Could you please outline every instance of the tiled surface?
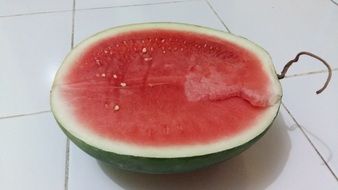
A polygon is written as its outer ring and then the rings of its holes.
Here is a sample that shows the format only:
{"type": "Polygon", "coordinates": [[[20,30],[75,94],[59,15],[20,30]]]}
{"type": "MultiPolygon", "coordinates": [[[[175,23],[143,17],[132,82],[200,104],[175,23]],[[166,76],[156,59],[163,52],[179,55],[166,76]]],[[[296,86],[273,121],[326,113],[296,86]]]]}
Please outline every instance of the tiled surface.
{"type": "Polygon", "coordinates": [[[69,190],[84,190],[101,189],[99,190],[112,189],[116,190],[123,189],[119,185],[110,179],[99,166],[97,161],[93,158],[89,156],[76,147],[72,142],[70,146],[69,175],[69,190]]]}
{"type": "Polygon", "coordinates": [[[65,152],[66,138],[56,126],[56,124],[50,113],[44,113],[46,114],[16,118],[6,119],[0,120],[0,189],[5,190],[20,190],[24,189],[29,190],[60,190],[64,188],[65,170],[65,152]]]}
{"type": "Polygon", "coordinates": [[[100,1],[92,0],[77,0],[76,3],[76,9],[81,9],[100,8],[104,7],[121,6],[141,5],[154,4],[158,4],[171,2],[188,1],[186,0],[98,0],[100,1]]]}
{"type": "Polygon", "coordinates": [[[71,32],[71,13],[53,13],[49,14],[45,14],[21,16],[17,17],[0,18],[0,51],[1,53],[0,60],[2,68],[0,70],[0,117],[10,115],[35,112],[49,109],[49,92],[54,75],[65,55],[70,50],[71,32]]]}
{"type": "Polygon", "coordinates": [[[186,2],[165,4],[144,6],[127,7],[115,8],[111,8],[99,10],[86,10],[77,12],[75,18],[75,32],[74,41],[77,42],[104,29],[120,25],[144,22],[181,22],[201,25],[223,30],[225,29],[218,20],[206,3],[201,1],[190,1],[186,2]],[[192,9],[195,11],[188,12],[188,10],[192,9]],[[118,18],[120,19],[113,19],[118,18]]]}
{"type": "Polygon", "coordinates": [[[337,118],[338,110],[338,72],[334,72],[333,75],[332,82],[328,89],[320,95],[316,95],[314,92],[316,88],[320,87],[326,78],[326,73],[312,76],[297,77],[284,80],[283,85],[285,86],[284,99],[285,104],[287,105],[290,111],[295,117],[298,123],[304,128],[308,135],[318,148],[321,153],[336,174],[338,176],[338,116],[337,118]],[[304,85],[305,82],[309,85],[304,85]],[[302,86],[301,90],[298,88],[302,86]]]}
{"type": "Polygon", "coordinates": [[[38,12],[61,11],[64,10],[71,10],[73,4],[72,0],[60,0],[56,1],[36,0],[23,1],[21,0],[0,0],[0,17],[3,16],[15,15],[22,14],[26,14],[38,12]]]}
{"type": "MultiPolygon", "coordinates": [[[[63,58],[69,50],[71,45],[72,11],[52,13],[36,13],[71,9],[73,1],[46,2],[37,0],[26,2],[0,0],[0,60],[2,67],[0,74],[0,189],[20,190],[25,189],[33,190],[46,189],[57,190],[118,189],[211,189],[269,189],[273,190],[286,189],[314,189],[333,190],[338,189],[338,182],[334,175],[338,176],[338,133],[337,70],[329,87],[321,96],[313,94],[324,82],[327,73],[288,78],[282,81],[284,92],[283,101],[295,119],[299,123],[334,173],[330,171],[313,147],[283,108],[273,127],[257,144],[240,156],[216,166],[192,173],[176,175],[151,175],[137,174],[110,169],[97,163],[94,159],[84,153],[71,143],[70,147],[69,170],[65,171],[66,155],[66,144],[65,137],[58,128],[50,113],[3,119],[3,117],[49,110],[48,97],[52,79],[63,58]],[[20,16],[7,16],[25,14],[20,16]]],[[[266,0],[251,1],[237,0],[209,0],[211,5],[232,33],[244,36],[258,43],[270,52],[278,70],[300,50],[308,50],[323,56],[334,68],[338,68],[338,22],[338,7],[329,1],[303,0],[270,1],[266,0]]],[[[164,21],[183,22],[207,26],[221,30],[225,29],[206,1],[191,0],[180,2],[165,0],[94,1],[76,0],[76,9],[74,23],[74,39],[75,43],[103,29],[130,23],[164,21]]],[[[300,63],[291,68],[290,74],[304,73],[324,69],[317,61],[307,58],[302,58],[300,63]]]]}
{"type": "Polygon", "coordinates": [[[173,189],[178,190],[184,190],[188,189],[201,190],[210,189],[214,190],[235,189],[328,189],[338,189],[338,184],[330,173],[322,163],[319,157],[305,138],[299,129],[295,128],[294,124],[286,112],[282,109],[280,114],[272,128],[259,142],[246,152],[231,160],[204,170],[186,174],[164,175],[159,175],[137,174],[109,168],[99,163],[94,159],[88,156],[74,145],[71,146],[70,153],[69,190],[76,189],[87,190],[96,189],[107,190],[114,189],[118,190],[122,189],[153,190],[169,190],[173,189]],[[306,155],[306,159],[302,156],[306,155]]]}
{"type": "MultiPolygon", "coordinates": [[[[319,0],[278,0],[274,1],[266,0],[249,1],[243,0],[209,0],[220,16],[233,33],[244,36],[256,42],[265,48],[271,55],[278,71],[281,71],[286,62],[294,57],[299,51],[310,51],[323,57],[334,67],[338,68],[338,21],[338,7],[329,0],[317,1],[319,0]]],[[[307,58],[302,58],[300,64],[291,68],[289,74],[304,73],[311,71],[322,70],[326,68],[319,64],[318,61],[307,58]]]]}

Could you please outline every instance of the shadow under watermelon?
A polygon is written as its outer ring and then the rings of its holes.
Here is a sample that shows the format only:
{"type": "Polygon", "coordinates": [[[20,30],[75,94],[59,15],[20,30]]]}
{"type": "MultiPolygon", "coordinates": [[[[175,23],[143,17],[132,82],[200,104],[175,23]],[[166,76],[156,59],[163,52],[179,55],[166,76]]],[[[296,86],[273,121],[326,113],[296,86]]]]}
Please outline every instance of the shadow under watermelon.
{"type": "Polygon", "coordinates": [[[289,126],[284,122],[283,116],[280,112],[273,125],[265,135],[255,144],[250,148],[238,156],[216,165],[203,169],[188,173],[174,174],[161,174],[163,175],[135,173],[109,167],[103,163],[99,162],[100,167],[108,177],[124,189],[129,190],[187,190],[191,189],[196,190],[224,190],[229,189],[234,190],[240,190],[265,189],[277,179],[284,167],[288,159],[291,146],[290,138],[288,134],[288,130],[289,126]]]}

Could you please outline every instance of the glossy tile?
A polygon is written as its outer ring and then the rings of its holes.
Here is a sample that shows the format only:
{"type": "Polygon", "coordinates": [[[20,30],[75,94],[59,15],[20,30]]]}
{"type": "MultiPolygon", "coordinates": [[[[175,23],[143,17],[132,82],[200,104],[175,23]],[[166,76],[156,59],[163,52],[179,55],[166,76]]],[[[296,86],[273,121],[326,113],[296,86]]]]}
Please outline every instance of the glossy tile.
{"type": "Polygon", "coordinates": [[[284,94],[284,100],[285,104],[296,119],[308,135],[338,177],[338,116],[337,118],[338,110],[338,72],[334,72],[333,77],[329,86],[322,94],[316,96],[315,91],[322,86],[326,78],[326,73],[321,74],[290,78],[283,80],[284,94]]]}
{"type": "Polygon", "coordinates": [[[74,38],[76,43],[100,31],[111,27],[133,23],[150,22],[182,22],[206,26],[222,30],[226,30],[225,29],[205,2],[201,1],[194,1],[190,2],[185,2],[169,4],[154,5],[131,7],[112,8],[106,9],[93,10],[77,11],[75,19],[75,34],[74,38]]]}
{"type": "Polygon", "coordinates": [[[77,0],[76,3],[76,9],[83,9],[98,8],[103,7],[122,6],[128,6],[152,4],[167,3],[183,1],[185,0],[101,0],[97,1],[93,0],[77,0]]]}
{"type": "Polygon", "coordinates": [[[107,190],[105,189],[114,190],[124,189],[113,181],[104,172],[99,166],[97,161],[81,150],[72,143],[70,145],[69,175],[68,190],[79,190],[77,189],[86,190],[90,190],[94,189],[107,190]]]}
{"type": "Polygon", "coordinates": [[[238,181],[239,183],[242,179],[246,179],[251,183],[241,189],[267,189],[271,190],[288,189],[318,189],[333,190],[338,188],[338,184],[334,177],[329,171],[320,158],[296,125],[294,123],[284,108],[281,108],[280,113],[270,131],[255,147],[255,145],[248,151],[243,154],[243,164],[240,163],[238,168],[234,167],[234,169],[240,168],[242,176],[238,181]]]}
{"type": "Polygon", "coordinates": [[[210,189],[211,186],[213,190],[236,189],[268,189],[272,190],[281,189],[318,189],[333,190],[338,188],[338,184],[317,155],[298,128],[294,124],[283,108],[277,118],[275,123],[267,134],[256,144],[248,150],[239,156],[218,165],[205,169],[190,173],[181,174],[161,175],[140,174],[128,172],[110,168],[90,157],[72,144],[70,151],[69,190],[75,190],[79,189],[83,190],[98,189],[104,190],[113,189],[133,189],[144,190],[173,189],[177,190],[194,189],[199,190],[210,189]]]}
{"type": "Polygon", "coordinates": [[[24,189],[31,190],[60,190],[64,188],[65,170],[65,145],[66,139],[57,125],[50,113],[17,118],[0,120],[0,176],[0,189],[7,190],[20,190],[24,189]]]}
{"type": "MultiPolygon", "coordinates": [[[[278,0],[274,1],[264,0],[253,1],[237,0],[230,0],[226,1],[220,0],[210,0],[211,4],[223,20],[233,33],[244,36],[265,48],[271,55],[277,68],[277,71],[281,71],[286,62],[292,59],[299,51],[309,51],[319,55],[330,63],[336,68],[338,67],[338,21],[338,7],[330,1],[323,1],[311,0],[307,1],[301,0],[278,0]]],[[[302,73],[319,70],[325,70],[325,68],[315,60],[305,57],[300,60],[299,64],[295,65],[290,69],[289,74],[302,73]]]]}
{"type": "Polygon", "coordinates": [[[51,14],[45,14],[24,16],[4,18],[0,18],[0,50],[1,54],[0,59],[1,64],[0,77],[0,117],[11,115],[35,112],[49,109],[49,92],[53,78],[64,57],[70,49],[71,33],[71,13],[55,13],[51,14]]]}
{"type": "Polygon", "coordinates": [[[71,0],[62,0],[54,1],[36,0],[24,1],[18,0],[0,0],[0,17],[3,16],[15,15],[22,14],[26,14],[40,12],[58,11],[63,10],[72,10],[73,1],[71,0]]]}

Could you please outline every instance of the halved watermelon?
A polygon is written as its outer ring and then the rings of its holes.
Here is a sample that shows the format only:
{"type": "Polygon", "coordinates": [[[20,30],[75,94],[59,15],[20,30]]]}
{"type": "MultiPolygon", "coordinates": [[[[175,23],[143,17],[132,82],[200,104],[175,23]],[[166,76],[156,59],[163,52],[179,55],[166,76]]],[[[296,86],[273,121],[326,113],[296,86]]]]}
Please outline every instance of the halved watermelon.
{"type": "Polygon", "coordinates": [[[123,26],[106,30],[87,39],[74,48],[65,59],[56,76],[51,92],[51,105],[54,116],[62,129],[73,142],[86,152],[98,159],[120,168],[135,171],[153,173],[167,173],[189,171],[216,163],[236,155],[247,148],[264,134],[276,116],[281,102],[282,91],[270,57],[267,52],[255,44],[241,37],[220,31],[193,25],[170,23],[149,23],[123,26]]]}

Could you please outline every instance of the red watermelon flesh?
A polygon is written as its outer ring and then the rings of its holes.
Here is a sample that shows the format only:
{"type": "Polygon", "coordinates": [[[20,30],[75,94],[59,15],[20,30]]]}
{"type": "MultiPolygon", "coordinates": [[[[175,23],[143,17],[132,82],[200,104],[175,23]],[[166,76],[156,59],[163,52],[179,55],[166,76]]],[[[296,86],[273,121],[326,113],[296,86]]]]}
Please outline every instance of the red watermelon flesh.
{"type": "Polygon", "coordinates": [[[74,115],[81,123],[85,123],[87,128],[105,138],[131,143],[155,146],[177,145],[207,143],[223,138],[230,137],[248,128],[263,111],[271,105],[272,96],[269,91],[269,79],[259,59],[251,52],[235,44],[218,38],[196,33],[158,29],[129,32],[106,38],[95,43],[81,54],[68,72],[62,84],[62,94],[71,108],[74,115]]]}

